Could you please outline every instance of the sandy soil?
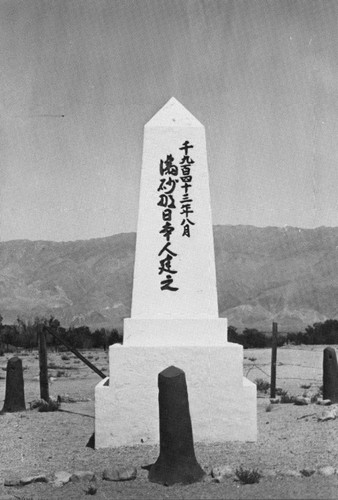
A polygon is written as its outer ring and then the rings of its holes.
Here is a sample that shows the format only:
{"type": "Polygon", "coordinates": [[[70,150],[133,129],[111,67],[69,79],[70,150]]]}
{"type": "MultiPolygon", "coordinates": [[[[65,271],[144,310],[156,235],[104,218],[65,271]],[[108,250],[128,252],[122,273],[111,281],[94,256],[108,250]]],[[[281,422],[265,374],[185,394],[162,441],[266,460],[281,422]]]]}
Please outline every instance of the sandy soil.
{"type": "MultiPolygon", "coordinates": [[[[67,354],[70,360],[63,360],[60,354],[51,353],[48,360],[57,367],[49,371],[55,376],[51,384],[50,393],[55,396],[67,394],[78,399],[91,399],[83,402],[62,404],[61,411],[50,413],[40,413],[33,411],[4,415],[0,417],[0,483],[14,472],[23,476],[60,471],[92,470],[98,476],[96,499],[198,499],[311,498],[336,499],[338,495],[338,474],[327,478],[315,474],[310,477],[295,478],[279,474],[291,470],[314,469],[330,465],[338,468],[338,419],[319,423],[317,417],[324,411],[319,405],[297,406],[290,404],[274,405],[271,412],[265,411],[269,401],[268,395],[262,395],[257,399],[259,436],[257,443],[235,443],[204,445],[195,442],[195,450],[198,461],[205,468],[226,464],[236,469],[241,465],[247,469],[257,468],[263,473],[273,470],[280,472],[277,477],[263,477],[257,485],[242,485],[230,478],[219,484],[208,481],[186,486],[178,485],[167,487],[149,483],[148,472],[140,467],[153,463],[158,457],[158,447],[141,445],[133,448],[94,450],[86,446],[94,430],[94,389],[100,378],[71,354],[67,354]],[[138,474],[136,480],[125,482],[108,482],[101,479],[103,469],[114,467],[136,467],[138,474]]],[[[301,385],[311,386],[309,390],[316,392],[322,383],[322,346],[314,348],[281,348],[278,353],[277,384],[296,396],[304,391],[301,385]]],[[[0,500],[4,494],[23,499],[71,499],[86,498],[87,483],[69,483],[58,489],[49,484],[35,483],[21,488],[0,486],[0,500]]],[[[245,350],[244,371],[250,379],[261,378],[268,380],[270,371],[270,350],[245,350]]],[[[39,397],[38,364],[37,354],[22,355],[25,380],[25,391],[27,407],[29,402],[39,397]]],[[[84,353],[101,369],[108,371],[108,358],[105,352],[84,353]]],[[[0,370],[0,400],[4,400],[5,388],[5,371],[0,370]]],[[[10,355],[0,358],[0,367],[5,368],[10,355]]]]}

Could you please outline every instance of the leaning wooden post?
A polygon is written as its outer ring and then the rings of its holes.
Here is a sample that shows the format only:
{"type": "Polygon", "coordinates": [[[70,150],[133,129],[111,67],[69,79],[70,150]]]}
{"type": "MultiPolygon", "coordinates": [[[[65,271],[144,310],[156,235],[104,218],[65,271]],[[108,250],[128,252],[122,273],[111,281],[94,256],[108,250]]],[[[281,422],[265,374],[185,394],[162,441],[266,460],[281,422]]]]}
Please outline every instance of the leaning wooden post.
{"type": "Polygon", "coordinates": [[[49,400],[49,390],[48,375],[47,356],[46,333],[44,329],[38,332],[39,356],[40,381],[40,398],[48,402],[49,400]]]}
{"type": "Polygon", "coordinates": [[[276,390],[276,372],[277,350],[277,341],[278,329],[277,331],[278,326],[277,323],[273,322],[272,337],[272,346],[271,367],[271,375],[270,392],[270,396],[271,398],[275,398],[276,390]]]}

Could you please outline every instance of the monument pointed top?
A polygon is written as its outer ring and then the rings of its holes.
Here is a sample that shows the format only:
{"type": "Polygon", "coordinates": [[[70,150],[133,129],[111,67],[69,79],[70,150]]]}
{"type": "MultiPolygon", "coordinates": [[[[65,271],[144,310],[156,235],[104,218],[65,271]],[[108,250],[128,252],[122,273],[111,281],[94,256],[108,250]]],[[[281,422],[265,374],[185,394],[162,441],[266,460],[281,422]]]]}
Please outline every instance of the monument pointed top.
{"type": "Polygon", "coordinates": [[[204,127],[176,98],[172,97],[147,123],[145,126],[148,127],[204,127]]]}

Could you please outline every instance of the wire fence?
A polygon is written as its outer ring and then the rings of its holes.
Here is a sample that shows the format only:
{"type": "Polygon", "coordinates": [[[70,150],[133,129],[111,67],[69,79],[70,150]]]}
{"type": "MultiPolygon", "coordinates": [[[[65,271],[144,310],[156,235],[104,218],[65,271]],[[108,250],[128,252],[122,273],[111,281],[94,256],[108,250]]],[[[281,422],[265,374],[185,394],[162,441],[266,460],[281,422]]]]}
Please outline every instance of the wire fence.
{"type": "MultiPolygon", "coordinates": [[[[311,381],[318,381],[318,376],[317,378],[311,377],[290,377],[281,375],[277,373],[277,377],[278,379],[287,380],[297,380],[302,381],[306,380],[311,381]]],[[[264,374],[264,375],[270,379],[271,374],[264,371],[261,367],[257,365],[254,365],[249,368],[245,374],[246,378],[253,369],[256,369],[264,374]]],[[[304,366],[300,368],[305,368],[309,369],[310,368],[304,366]]],[[[319,369],[313,368],[311,369],[316,369],[316,370],[320,371],[319,369]]]]}
{"type": "MultiPolygon", "coordinates": [[[[318,366],[319,360],[320,362],[321,350],[317,347],[316,349],[308,347],[310,348],[291,349],[294,356],[295,355],[310,352],[314,354],[318,353],[318,358],[316,359],[316,363],[312,363],[312,358],[309,359],[308,364],[291,362],[279,361],[276,366],[277,378],[280,381],[299,381],[299,383],[320,383],[322,379],[322,374],[323,370],[322,366],[318,366]],[[290,373],[291,371],[295,372],[296,369],[298,373],[290,373]]],[[[271,362],[264,361],[260,362],[253,357],[244,359],[244,370],[245,377],[249,377],[251,374],[251,379],[260,373],[264,376],[263,378],[270,380],[271,378],[271,362]]],[[[283,350],[283,357],[285,358],[287,350],[283,350]]],[[[259,353],[257,351],[257,357],[259,357],[259,353]]]]}

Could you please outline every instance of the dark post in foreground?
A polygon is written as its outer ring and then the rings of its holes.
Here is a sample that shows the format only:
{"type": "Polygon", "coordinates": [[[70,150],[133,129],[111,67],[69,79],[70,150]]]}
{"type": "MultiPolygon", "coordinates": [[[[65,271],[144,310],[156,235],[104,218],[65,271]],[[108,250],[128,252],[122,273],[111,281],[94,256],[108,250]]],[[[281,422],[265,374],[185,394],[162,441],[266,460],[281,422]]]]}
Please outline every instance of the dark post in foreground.
{"type": "Polygon", "coordinates": [[[39,355],[39,367],[40,371],[39,375],[40,379],[40,398],[48,402],[49,400],[49,388],[47,358],[46,334],[44,329],[38,333],[39,355]]]}
{"type": "Polygon", "coordinates": [[[188,397],[185,374],[182,370],[173,366],[170,366],[158,375],[159,401],[160,437],[160,454],[155,464],[150,467],[149,476],[149,481],[167,485],[178,483],[190,484],[199,481],[204,477],[205,473],[197,462],[194,451],[192,428],[189,409],[188,397]]]}
{"type": "Polygon", "coordinates": [[[22,360],[17,357],[14,357],[9,360],[7,364],[6,385],[6,389],[4,406],[1,413],[22,411],[26,410],[24,391],[24,382],[23,375],[22,360]]]}
{"type": "Polygon", "coordinates": [[[276,373],[277,351],[277,338],[278,332],[277,327],[278,327],[277,323],[273,322],[272,339],[272,345],[271,366],[271,371],[270,392],[270,396],[271,398],[275,398],[276,392],[276,373]]]}
{"type": "Polygon", "coordinates": [[[332,403],[338,403],[338,367],[336,353],[335,349],[332,347],[326,347],[323,352],[323,399],[330,399],[332,403]]]}

